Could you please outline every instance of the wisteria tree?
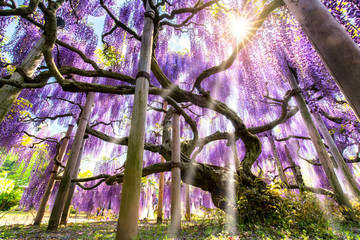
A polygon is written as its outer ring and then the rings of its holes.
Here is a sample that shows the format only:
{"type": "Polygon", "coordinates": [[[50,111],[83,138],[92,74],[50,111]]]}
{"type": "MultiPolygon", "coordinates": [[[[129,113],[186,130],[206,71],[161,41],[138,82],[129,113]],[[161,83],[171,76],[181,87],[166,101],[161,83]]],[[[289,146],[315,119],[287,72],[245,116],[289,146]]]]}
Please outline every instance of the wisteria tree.
{"type": "MultiPolygon", "coordinates": [[[[0,89],[1,143],[5,151],[10,149],[26,134],[40,141],[49,140],[49,157],[55,159],[43,172],[38,169],[32,180],[32,194],[23,195],[24,205],[37,207],[54,164],[62,165],[58,160],[59,144],[54,143],[59,136],[50,131],[56,127],[65,129],[68,123],[78,121],[77,132],[64,174],[60,178],[59,195],[67,196],[72,181],[89,191],[99,188],[102,196],[113,197],[102,185],[112,185],[111,191],[122,189],[117,239],[129,239],[136,234],[140,201],[141,177],[180,168],[183,182],[210,193],[213,205],[231,214],[236,203],[239,214],[244,208],[237,203],[241,197],[251,202],[245,210],[256,216],[267,216],[273,212],[272,206],[282,199],[268,190],[273,163],[276,162],[276,172],[284,187],[326,195],[345,207],[344,216],[357,222],[350,201],[360,196],[351,164],[359,161],[360,75],[360,2],[356,0],[338,1],[320,0],[226,1],[215,0],[205,1],[131,1],[93,0],[46,1],[28,0],[18,5],[16,1],[0,1],[0,38],[1,42],[0,57],[0,89]],[[91,136],[84,146],[84,153],[98,159],[105,151],[111,159],[126,153],[126,158],[114,164],[105,164],[99,175],[87,178],[76,178],[78,169],[74,168],[81,154],[75,151],[76,146],[80,150],[85,132],[91,136]],[[181,162],[176,164],[171,163],[171,122],[174,114],[179,114],[181,119],[181,162]],[[316,185],[305,179],[308,175],[305,165],[311,163],[321,184],[316,185]],[[294,173],[290,178],[283,173],[290,170],[294,173]],[[125,172],[119,172],[119,166],[124,164],[125,172]],[[306,159],[304,155],[312,155],[313,159],[306,159]],[[160,163],[160,155],[167,161],[160,163]],[[345,191],[342,182],[350,189],[345,191]],[[32,108],[25,109],[24,102],[32,108]],[[4,37],[11,31],[11,38],[4,37]],[[163,108],[165,101],[170,107],[163,108]],[[51,126],[45,129],[44,122],[51,126]]],[[[63,201],[57,197],[48,229],[56,229],[63,207],[56,208],[63,201]]],[[[20,151],[25,159],[30,151],[20,151]]],[[[247,221],[246,217],[239,215],[239,220],[247,221]]],[[[90,205],[91,199],[81,198],[90,205]]]]}

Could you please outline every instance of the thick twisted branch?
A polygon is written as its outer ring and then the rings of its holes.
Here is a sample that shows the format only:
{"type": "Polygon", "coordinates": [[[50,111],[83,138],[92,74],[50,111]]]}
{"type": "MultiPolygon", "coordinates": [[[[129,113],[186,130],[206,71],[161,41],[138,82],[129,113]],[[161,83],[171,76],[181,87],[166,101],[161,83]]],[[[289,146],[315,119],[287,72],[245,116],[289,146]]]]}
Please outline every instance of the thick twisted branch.
{"type": "Polygon", "coordinates": [[[86,187],[78,182],[75,184],[77,185],[83,189],[84,190],[90,190],[94,189],[102,184],[102,183],[106,181],[107,180],[103,179],[101,180],[94,185],[89,187],[86,187]]]}
{"type": "Polygon", "coordinates": [[[58,39],[56,39],[55,42],[56,43],[63,47],[67,48],[67,49],[72,51],[76,53],[82,58],[84,62],[90,64],[95,70],[100,71],[100,69],[96,62],[91,59],[85,55],[82,51],[66,43],[58,39]]]}

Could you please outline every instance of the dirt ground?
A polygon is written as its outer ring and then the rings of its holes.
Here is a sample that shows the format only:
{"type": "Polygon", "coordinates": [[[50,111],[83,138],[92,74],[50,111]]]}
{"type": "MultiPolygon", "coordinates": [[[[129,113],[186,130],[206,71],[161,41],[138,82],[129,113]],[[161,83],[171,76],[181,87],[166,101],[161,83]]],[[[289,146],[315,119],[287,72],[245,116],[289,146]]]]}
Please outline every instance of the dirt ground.
{"type": "MultiPolygon", "coordinates": [[[[8,212],[0,212],[0,226],[14,225],[17,224],[28,225],[32,224],[36,215],[36,211],[21,212],[15,211],[10,211],[8,212]]],[[[84,214],[70,214],[70,216],[68,220],[68,223],[76,223],[89,222],[93,222],[101,220],[106,221],[106,219],[88,219],[86,215],[84,214]]],[[[44,224],[48,222],[50,214],[49,212],[46,212],[43,218],[42,224],[44,224]]]]}

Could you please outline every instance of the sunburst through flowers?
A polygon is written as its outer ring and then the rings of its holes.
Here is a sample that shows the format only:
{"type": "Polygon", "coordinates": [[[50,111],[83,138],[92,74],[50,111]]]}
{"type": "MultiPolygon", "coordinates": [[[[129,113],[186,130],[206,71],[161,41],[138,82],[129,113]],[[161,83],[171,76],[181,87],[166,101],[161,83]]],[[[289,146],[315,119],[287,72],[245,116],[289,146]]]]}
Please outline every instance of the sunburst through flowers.
{"type": "Polygon", "coordinates": [[[237,43],[248,37],[249,33],[251,29],[252,23],[251,19],[243,15],[235,14],[237,15],[231,15],[229,18],[228,22],[229,24],[226,29],[226,38],[235,43],[237,43]]]}

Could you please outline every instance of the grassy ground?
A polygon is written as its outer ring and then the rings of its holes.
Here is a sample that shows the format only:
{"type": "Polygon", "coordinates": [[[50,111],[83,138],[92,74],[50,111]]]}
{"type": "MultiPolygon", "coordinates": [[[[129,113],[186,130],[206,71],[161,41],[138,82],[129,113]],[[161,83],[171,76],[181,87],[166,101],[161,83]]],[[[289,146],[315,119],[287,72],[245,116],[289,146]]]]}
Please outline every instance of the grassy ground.
{"type": "MultiPolygon", "coordinates": [[[[235,240],[244,239],[333,239],[360,240],[360,222],[352,223],[347,222],[342,214],[341,208],[331,200],[320,201],[312,195],[303,194],[299,196],[288,196],[275,204],[268,204],[274,209],[269,215],[257,215],[251,212],[257,206],[252,206],[250,201],[244,200],[238,202],[238,206],[241,210],[238,216],[242,216],[242,222],[248,222],[231,228],[226,223],[226,216],[221,210],[202,208],[203,215],[192,215],[193,221],[183,221],[181,230],[177,236],[169,235],[169,222],[166,221],[162,224],[157,224],[153,221],[140,221],[137,240],[172,239],[194,239],[198,240],[203,239],[235,240]]],[[[4,221],[8,224],[0,227],[0,239],[66,239],[70,240],[91,239],[115,239],[116,223],[113,213],[102,217],[95,217],[84,214],[71,215],[67,226],[60,226],[57,232],[46,231],[46,223],[49,213],[45,213],[44,224],[39,227],[30,226],[34,213],[27,213],[19,212],[0,213],[0,221],[4,221]]],[[[360,220],[360,203],[355,209],[360,220]]]]}
{"type": "MultiPolygon", "coordinates": [[[[348,224],[334,224],[325,229],[321,229],[314,225],[312,229],[302,229],[298,227],[288,228],[279,228],[268,223],[260,225],[253,224],[240,226],[240,231],[235,234],[229,234],[226,225],[216,220],[202,220],[190,222],[183,222],[181,231],[178,236],[171,236],[168,231],[168,223],[159,224],[149,221],[141,221],[139,227],[139,233],[137,239],[203,239],[220,239],[224,240],[249,239],[360,239],[360,229],[354,225],[348,224]]],[[[69,240],[88,239],[114,239],[115,235],[116,221],[110,221],[108,222],[96,222],[70,223],[67,227],[61,226],[56,232],[50,232],[46,231],[46,224],[36,228],[31,225],[9,225],[0,227],[0,239],[65,239],[69,240]]]]}

